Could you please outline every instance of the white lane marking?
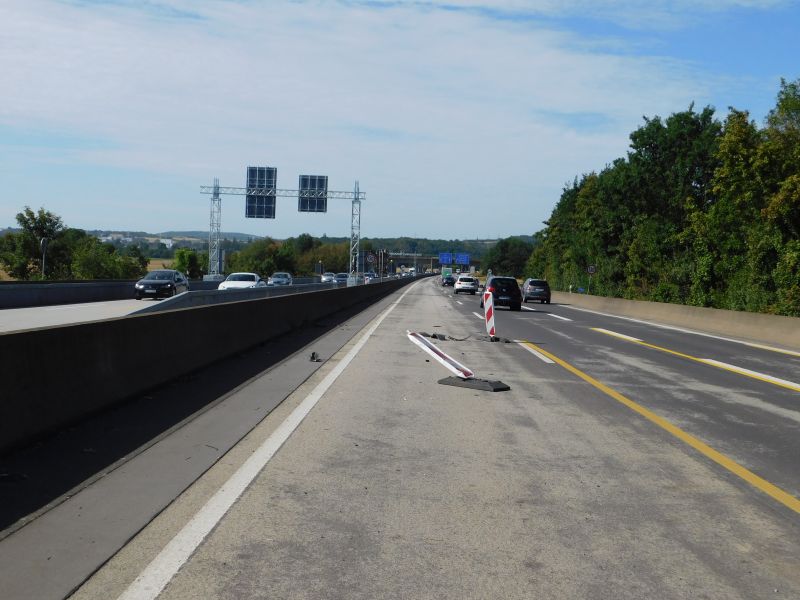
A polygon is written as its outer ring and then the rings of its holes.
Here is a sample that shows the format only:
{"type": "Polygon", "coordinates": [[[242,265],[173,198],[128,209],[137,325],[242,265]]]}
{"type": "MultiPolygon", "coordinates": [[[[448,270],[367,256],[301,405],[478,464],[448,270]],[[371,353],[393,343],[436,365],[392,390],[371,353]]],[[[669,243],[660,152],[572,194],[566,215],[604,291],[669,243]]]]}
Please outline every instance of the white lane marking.
{"type": "Polygon", "coordinates": [[[485,318],[484,315],[481,315],[476,312],[471,313],[476,316],[478,318],[482,320],[486,319],[485,318]]]}
{"type": "Polygon", "coordinates": [[[462,301],[458,301],[457,299],[456,303],[460,304],[458,305],[463,305],[463,302],[462,301]]]}
{"type": "Polygon", "coordinates": [[[571,321],[573,320],[562,316],[551,313],[545,313],[554,318],[556,318],[565,321],[571,321]]]}
{"type": "Polygon", "coordinates": [[[590,328],[596,331],[604,333],[608,335],[635,342],[642,342],[642,340],[637,338],[602,328],[590,328]]]}
{"type": "Polygon", "coordinates": [[[529,311],[536,311],[536,309],[528,307],[523,305],[521,308],[524,310],[529,311]]]}
{"type": "Polygon", "coordinates": [[[796,357],[800,357],[800,352],[785,349],[757,343],[715,335],[690,329],[662,324],[650,321],[617,315],[569,305],[561,305],[571,309],[634,322],[674,331],[716,339],[780,353],[796,357]]]}
{"type": "Polygon", "coordinates": [[[544,362],[550,364],[555,364],[553,360],[542,354],[536,350],[528,346],[524,342],[517,340],[515,340],[519,345],[532,354],[544,362]]]}
{"type": "Polygon", "coordinates": [[[794,390],[800,392],[800,384],[761,373],[712,359],[698,359],[702,362],[710,365],[715,366],[731,371],[774,383],[794,390]]]}
{"type": "Polygon", "coordinates": [[[370,327],[347,354],[333,369],[291,413],[250,457],[206,503],[165,547],[119,597],[119,600],[154,600],[216,525],[314,407],[326,391],[336,380],[360,351],[377,328],[419,281],[408,288],[370,327]]]}

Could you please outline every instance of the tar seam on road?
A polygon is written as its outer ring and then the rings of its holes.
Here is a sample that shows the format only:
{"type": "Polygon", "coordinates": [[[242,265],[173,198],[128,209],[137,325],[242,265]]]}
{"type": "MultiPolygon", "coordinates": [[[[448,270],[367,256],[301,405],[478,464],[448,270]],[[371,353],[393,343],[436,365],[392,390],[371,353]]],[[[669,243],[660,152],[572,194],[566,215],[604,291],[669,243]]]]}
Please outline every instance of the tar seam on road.
{"type": "Polygon", "coordinates": [[[233,505],[314,407],[324,394],[357,355],[377,328],[419,281],[412,285],[391,305],[374,322],[345,356],[274,431],[264,442],[171,540],[120,596],[118,600],[154,600],[233,505]]]}
{"type": "Polygon", "coordinates": [[[711,359],[700,358],[666,348],[651,344],[638,339],[601,328],[591,328],[592,330],[635,343],[642,346],[657,350],[731,372],[764,382],[770,383],[790,390],[800,392],[800,384],[778,378],[711,359]]]}
{"type": "Polygon", "coordinates": [[[666,431],[753,486],[795,512],[800,514],[800,500],[745,468],[726,456],[715,450],[697,438],[677,427],[665,419],[631,400],[554,355],[529,342],[523,342],[527,345],[553,360],[564,368],[666,431]]]}

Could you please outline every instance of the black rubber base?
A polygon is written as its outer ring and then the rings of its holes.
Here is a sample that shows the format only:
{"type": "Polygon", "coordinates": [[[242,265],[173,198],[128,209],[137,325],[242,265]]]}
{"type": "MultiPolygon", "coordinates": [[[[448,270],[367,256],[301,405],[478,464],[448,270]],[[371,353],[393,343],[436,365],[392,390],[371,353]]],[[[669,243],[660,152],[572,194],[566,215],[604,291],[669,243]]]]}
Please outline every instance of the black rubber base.
{"type": "Polygon", "coordinates": [[[439,385],[440,384],[492,392],[507,391],[511,388],[506,384],[500,381],[493,381],[481,379],[463,379],[453,376],[438,380],[439,385]]]}

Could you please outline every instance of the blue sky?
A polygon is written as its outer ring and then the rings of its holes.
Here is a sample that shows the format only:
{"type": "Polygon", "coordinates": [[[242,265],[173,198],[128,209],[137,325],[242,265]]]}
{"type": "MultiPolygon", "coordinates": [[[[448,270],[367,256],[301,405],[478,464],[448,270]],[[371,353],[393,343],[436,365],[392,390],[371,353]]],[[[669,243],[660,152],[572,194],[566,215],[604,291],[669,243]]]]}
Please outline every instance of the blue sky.
{"type": "MultiPolygon", "coordinates": [[[[121,0],[3,0],[0,11],[5,32],[0,41],[0,227],[15,226],[15,215],[26,205],[53,211],[72,227],[129,231],[208,230],[210,200],[198,190],[218,176],[223,186],[243,186],[246,165],[277,166],[279,188],[296,188],[299,174],[328,174],[330,189],[352,190],[355,179],[366,194],[361,218],[364,237],[490,238],[535,233],[549,216],[565,183],[625,155],[629,133],[649,117],[712,104],[722,120],[729,106],[748,110],[759,124],[774,105],[780,79],[800,79],[800,4],[781,0],[608,1],[568,0],[291,1],[121,0]]],[[[283,238],[304,233],[349,236],[350,202],[330,200],[328,214],[298,214],[296,200],[279,198],[276,220],[245,219],[243,197],[223,197],[222,229],[283,238]]]]}

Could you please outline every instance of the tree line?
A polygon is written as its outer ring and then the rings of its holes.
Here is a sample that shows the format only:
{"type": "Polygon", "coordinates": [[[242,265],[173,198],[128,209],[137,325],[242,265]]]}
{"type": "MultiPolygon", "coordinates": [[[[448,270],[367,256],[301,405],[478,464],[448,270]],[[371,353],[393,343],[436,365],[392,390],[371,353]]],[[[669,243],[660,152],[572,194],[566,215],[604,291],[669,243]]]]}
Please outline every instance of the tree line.
{"type": "Polygon", "coordinates": [[[760,127],[751,119],[748,112],[731,108],[721,123],[710,106],[698,112],[692,107],[664,118],[644,118],[644,124],[630,135],[630,151],[600,171],[583,175],[565,187],[544,229],[534,235],[532,251],[522,272],[528,276],[546,277],[556,290],[587,285],[589,265],[595,266],[591,292],[598,295],[800,316],[800,79],[789,83],[782,79],[775,106],[760,127]]]}
{"type": "Polygon", "coordinates": [[[0,266],[12,277],[19,280],[42,279],[59,280],[82,279],[135,279],[147,272],[148,260],[137,246],[132,245],[118,250],[114,245],[102,242],[96,237],[83,230],[66,227],[60,217],[42,208],[35,213],[29,206],[15,216],[20,229],[19,233],[9,232],[0,238],[0,266]]]}

